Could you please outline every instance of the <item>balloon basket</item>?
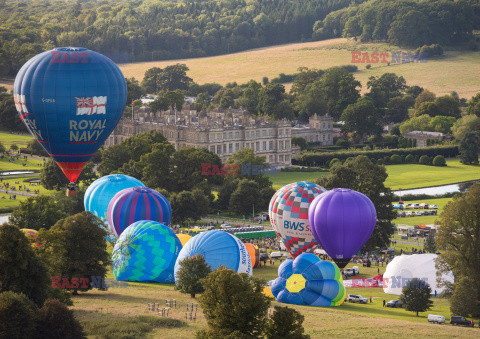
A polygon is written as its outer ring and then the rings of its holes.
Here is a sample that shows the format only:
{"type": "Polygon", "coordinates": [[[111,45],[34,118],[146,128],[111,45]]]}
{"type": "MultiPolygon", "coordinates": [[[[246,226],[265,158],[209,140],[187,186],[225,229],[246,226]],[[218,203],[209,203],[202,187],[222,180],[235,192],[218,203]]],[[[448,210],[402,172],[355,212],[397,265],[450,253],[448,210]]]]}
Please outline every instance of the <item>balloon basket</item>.
{"type": "Polygon", "coordinates": [[[73,189],[67,189],[66,192],[66,196],[69,197],[73,197],[77,196],[77,191],[73,189]]]}

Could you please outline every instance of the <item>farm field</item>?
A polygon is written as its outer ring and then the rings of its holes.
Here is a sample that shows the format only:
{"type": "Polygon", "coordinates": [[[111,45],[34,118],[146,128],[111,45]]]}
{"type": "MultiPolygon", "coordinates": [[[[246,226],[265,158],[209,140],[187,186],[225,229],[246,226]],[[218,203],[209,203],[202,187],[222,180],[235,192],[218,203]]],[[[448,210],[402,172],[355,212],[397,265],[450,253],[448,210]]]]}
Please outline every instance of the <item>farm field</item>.
{"type": "MultiPolygon", "coordinates": [[[[259,81],[265,76],[271,79],[282,73],[289,74],[295,73],[299,67],[305,66],[312,68],[325,69],[331,67],[351,64],[351,51],[399,51],[398,47],[377,43],[357,43],[352,40],[341,38],[321,41],[289,44],[269,47],[231,54],[211,57],[125,64],[119,66],[127,78],[134,77],[141,82],[146,70],[153,67],[164,67],[178,63],[185,63],[190,69],[188,75],[198,83],[216,82],[224,85],[229,82],[245,83],[252,79],[259,81]]],[[[362,84],[362,91],[367,91],[366,84],[370,76],[378,76],[388,72],[392,72],[405,78],[408,85],[416,84],[432,91],[438,95],[448,94],[452,91],[456,91],[460,96],[469,99],[479,91],[478,80],[480,76],[480,52],[462,51],[446,51],[444,56],[421,63],[388,64],[382,63],[372,64],[370,69],[365,68],[366,64],[356,64],[360,69],[354,75],[362,84]]]]}

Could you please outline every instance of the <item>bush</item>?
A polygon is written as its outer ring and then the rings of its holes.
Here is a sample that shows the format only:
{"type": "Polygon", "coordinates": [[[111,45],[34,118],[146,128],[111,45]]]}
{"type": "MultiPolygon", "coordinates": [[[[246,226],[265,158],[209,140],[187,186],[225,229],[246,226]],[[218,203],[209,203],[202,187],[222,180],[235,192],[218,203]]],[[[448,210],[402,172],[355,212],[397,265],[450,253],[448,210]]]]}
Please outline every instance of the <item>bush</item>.
{"type": "Polygon", "coordinates": [[[293,308],[276,306],[275,305],[274,310],[270,320],[268,321],[265,333],[268,338],[275,339],[306,339],[311,337],[304,334],[304,330],[303,326],[304,316],[293,308]]]}
{"type": "Polygon", "coordinates": [[[34,331],[35,327],[35,315],[34,313],[35,307],[31,301],[23,294],[19,294],[9,291],[0,293],[0,338],[29,338],[34,331]]]}
{"type": "Polygon", "coordinates": [[[336,141],[335,146],[343,147],[347,148],[351,145],[350,144],[347,140],[341,138],[336,141]]]}
{"type": "Polygon", "coordinates": [[[390,159],[391,164],[400,164],[402,163],[402,159],[400,155],[396,154],[395,154],[391,156],[390,159]]]}
{"type": "Polygon", "coordinates": [[[257,337],[264,331],[267,319],[267,312],[270,305],[270,301],[263,293],[263,285],[262,281],[251,277],[246,274],[240,274],[224,267],[220,267],[209,274],[208,277],[202,280],[205,291],[199,298],[199,302],[201,306],[208,325],[210,330],[218,332],[225,331],[229,333],[237,331],[248,336],[257,337]]]}
{"type": "Polygon", "coordinates": [[[186,258],[180,262],[180,267],[176,275],[175,288],[181,292],[190,294],[192,298],[195,298],[195,295],[204,291],[204,289],[200,281],[202,279],[206,278],[211,271],[211,266],[205,262],[205,259],[202,255],[198,254],[194,256],[186,258]]]}
{"type": "Polygon", "coordinates": [[[385,165],[391,164],[390,163],[390,157],[388,156],[384,156],[383,159],[385,165]]]}
{"type": "Polygon", "coordinates": [[[333,167],[333,165],[339,162],[341,162],[340,159],[336,158],[335,158],[331,160],[329,164],[329,168],[333,167]]]}
{"type": "Polygon", "coordinates": [[[433,165],[436,166],[446,166],[446,162],[445,158],[441,155],[436,156],[433,160],[433,165]]]}
{"type": "Polygon", "coordinates": [[[419,160],[419,163],[423,165],[430,165],[432,164],[432,160],[429,156],[425,155],[422,155],[419,160]]]}
{"type": "Polygon", "coordinates": [[[384,165],[384,163],[383,159],[377,159],[376,164],[379,165],[384,165]]]}
{"type": "Polygon", "coordinates": [[[74,317],[73,312],[57,300],[49,299],[44,304],[37,314],[37,321],[35,334],[39,338],[71,338],[73,339],[78,338],[85,338],[82,327],[76,318],[74,317]]]}
{"type": "Polygon", "coordinates": [[[405,158],[405,163],[413,163],[415,162],[415,158],[412,154],[408,154],[405,158]]]}
{"type": "Polygon", "coordinates": [[[406,156],[410,154],[417,158],[423,155],[427,155],[432,158],[440,154],[446,158],[458,157],[459,153],[459,146],[431,146],[433,147],[415,148],[383,149],[371,150],[367,151],[363,150],[344,150],[331,152],[319,151],[321,152],[309,151],[292,159],[292,165],[311,166],[313,165],[318,166],[327,166],[333,158],[337,158],[342,161],[350,157],[355,157],[359,155],[364,155],[375,161],[377,159],[386,157],[390,158],[394,154],[402,155],[406,156]]]}

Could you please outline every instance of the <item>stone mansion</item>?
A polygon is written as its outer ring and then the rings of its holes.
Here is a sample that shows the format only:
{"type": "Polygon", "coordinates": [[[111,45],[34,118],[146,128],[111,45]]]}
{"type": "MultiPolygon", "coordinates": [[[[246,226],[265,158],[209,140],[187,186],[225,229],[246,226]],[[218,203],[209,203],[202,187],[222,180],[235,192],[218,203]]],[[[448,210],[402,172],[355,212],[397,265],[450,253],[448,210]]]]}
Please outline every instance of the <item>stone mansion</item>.
{"type": "Polygon", "coordinates": [[[282,167],[290,167],[292,157],[300,153],[299,148],[291,145],[291,136],[304,137],[309,142],[315,142],[321,145],[333,145],[333,121],[331,117],[314,115],[310,119],[310,125],[298,126],[292,126],[292,122],[286,120],[278,121],[270,121],[264,118],[254,118],[248,111],[241,109],[214,110],[210,112],[197,112],[193,106],[185,104],[180,111],[169,110],[154,113],[146,106],[137,109],[134,113],[134,118],[122,118],[105,143],[105,147],[117,144],[131,136],[153,130],[161,132],[177,150],[184,147],[202,147],[216,153],[224,163],[233,153],[244,148],[252,148],[257,156],[264,156],[267,162],[282,167]]]}

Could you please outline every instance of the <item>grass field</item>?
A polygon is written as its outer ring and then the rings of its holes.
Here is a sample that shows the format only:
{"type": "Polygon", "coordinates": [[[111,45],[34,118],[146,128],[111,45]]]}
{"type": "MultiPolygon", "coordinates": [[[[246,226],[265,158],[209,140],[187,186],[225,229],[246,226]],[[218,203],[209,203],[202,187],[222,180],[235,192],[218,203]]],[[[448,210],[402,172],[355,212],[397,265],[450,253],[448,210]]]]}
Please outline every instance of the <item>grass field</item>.
{"type": "Polygon", "coordinates": [[[12,134],[4,132],[0,132],[0,141],[5,147],[8,150],[12,144],[16,144],[19,148],[22,147],[26,146],[29,141],[33,139],[34,138],[29,135],[24,135],[12,134]]]}
{"type": "Polygon", "coordinates": [[[480,179],[480,166],[469,166],[461,164],[458,159],[447,159],[447,167],[437,167],[413,164],[393,165],[389,165],[387,166],[388,177],[386,181],[386,186],[390,187],[393,190],[432,186],[441,185],[465,181],[477,179],[480,179]]]}
{"type": "MultiPolygon", "coordinates": [[[[229,82],[245,83],[252,79],[259,81],[265,76],[271,79],[282,73],[291,74],[296,72],[299,67],[304,66],[312,68],[325,69],[330,67],[351,64],[351,51],[359,50],[366,51],[398,51],[399,48],[385,44],[359,43],[345,39],[332,39],[323,41],[289,44],[257,49],[244,52],[212,57],[126,64],[119,65],[126,77],[134,77],[141,81],[146,70],[152,67],[163,67],[177,63],[184,63],[191,69],[187,74],[199,83],[216,82],[224,85],[229,82]]],[[[423,63],[392,64],[388,66],[384,63],[372,64],[370,69],[366,69],[364,64],[356,64],[360,69],[354,76],[363,83],[362,90],[366,91],[366,83],[370,76],[376,76],[389,72],[404,76],[408,85],[417,84],[434,92],[438,95],[445,94],[455,91],[461,96],[469,99],[479,91],[478,80],[480,76],[480,52],[454,51],[447,51],[443,57],[429,60],[423,63]]]]}
{"type": "MultiPolygon", "coordinates": [[[[195,322],[185,321],[186,304],[197,301],[184,294],[175,291],[171,285],[130,283],[127,288],[112,288],[106,291],[95,290],[75,296],[73,310],[91,338],[102,335],[109,337],[119,337],[127,334],[131,337],[145,337],[149,332],[153,337],[178,338],[192,338],[197,330],[206,328],[206,322],[200,309],[195,322]],[[162,317],[147,309],[147,304],[157,302],[163,307],[166,299],[176,299],[177,307],[171,309],[168,319],[154,321],[162,317]]],[[[478,329],[458,328],[449,325],[439,326],[428,324],[426,317],[429,313],[445,315],[447,322],[450,316],[448,300],[434,298],[434,304],[431,310],[416,317],[415,313],[400,309],[382,308],[383,299],[388,301],[399,297],[385,294],[381,288],[348,288],[347,292],[373,298],[373,303],[364,305],[347,304],[334,308],[323,308],[289,305],[302,313],[305,317],[304,325],[306,332],[314,338],[335,337],[382,337],[393,335],[405,338],[416,338],[430,336],[442,338],[470,338],[479,334],[478,329]]],[[[269,278],[275,278],[278,262],[273,266],[254,270],[254,276],[261,276],[268,272],[269,278]]],[[[273,300],[272,307],[278,304],[273,300]]]]}
{"type": "Polygon", "coordinates": [[[27,159],[27,161],[26,161],[21,158],[12,163],[7,160],[10,159],[6,156],[2,159],[0,159],[0,171],[19,170],[21,171],[26,170],[41,170],[43,165],[43,160],[27,159]]]}
{"type": "MultiPolygon", "coordinates": [[[[447,159],[447,167],[437,167],[413,164],[391,165],[386,165],[388,176],[385,185],[393,190],[414,188],[441,185],[471,180],[480,179],[480,166],[469,166],[461,164],[458,159],[447,159]]],[[[311,172],[283,172],[279,171],[278,173],[269,175],[270,180],[274,183],[274,188],[278,189],[282,186],[293,182],[306,180],[314,182],[317,178],[330,173],[325,171],[311,172]]]]}

